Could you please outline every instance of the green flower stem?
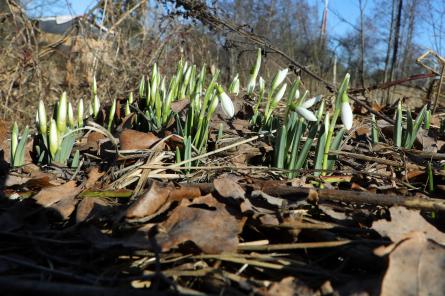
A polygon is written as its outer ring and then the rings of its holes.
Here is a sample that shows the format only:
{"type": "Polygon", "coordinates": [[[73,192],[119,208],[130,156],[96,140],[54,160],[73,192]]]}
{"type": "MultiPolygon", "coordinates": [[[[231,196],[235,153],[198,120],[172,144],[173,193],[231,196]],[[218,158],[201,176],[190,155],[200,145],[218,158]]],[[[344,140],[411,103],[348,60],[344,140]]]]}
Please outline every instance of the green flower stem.
{"type": "Polygon", "coordinates": [[[338,117],[340,113],[340,108],[336,108],[330,123],[329,130],[327,135],[323,158],[322,173],[323,176],[326,175],[326,171],[328,167],[328,160],[329,152],[335,127],[338,117]]]}

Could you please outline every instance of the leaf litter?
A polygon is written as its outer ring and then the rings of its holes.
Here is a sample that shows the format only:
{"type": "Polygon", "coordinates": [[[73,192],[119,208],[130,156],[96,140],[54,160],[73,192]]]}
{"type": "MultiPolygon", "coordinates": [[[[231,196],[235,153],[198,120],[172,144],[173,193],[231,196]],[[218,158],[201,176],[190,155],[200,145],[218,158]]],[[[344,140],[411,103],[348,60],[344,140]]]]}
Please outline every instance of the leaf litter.
{"type": "MultiPolygon", "coordinates": [[[[126,116],[117,135],[121,154],[116,155],[108,137],[98,132],[89,132],[80,139],[76,148],[86,155],[82,168],[69,168],[58,165],[43,167],[31,164],[3,173],[0,206],[0,234],[2,241],[0,260],[0,274],[19,280],[22,273],[34,282],[43,278],[58,287],[69,284],[79,287],[86,284],[101,287],[147,289],[157,292],[195,294],[265,295],[440,295],[443,290],[444,220],[445,203],[441,195],[444,174],[440,167],[443,160],[434,145],[444,139],[422,131],[412,149],[397,148],[387,143],[370,144],[371,126],[361,118],[361,128],[352,131],[340,151],[331,151],[335,166],[331,175],[323,176],[303,167],[297,177],[287,178],[288,171],[264,165],[272,158],[273,148],[265,138],[251,134],[248,121],[239,117],[230,122],[220,117],[226,129],[222,137],[216,134],[219,124],[208,137],[214,151],[196,157],[198,165],[165,163],[176,150],[184,146],[184,139],[167,130],[148,133],[129,129],[132,116],[126,116]],[[428,161],[433,163],[434,191],[428,191],[428,161]]],[[[174,104],[178,112],[186,111],[191,102],[184,100],[174,104]]],[[[381,124],[383,136],[391,137],[392,126],[381,124]]]]}

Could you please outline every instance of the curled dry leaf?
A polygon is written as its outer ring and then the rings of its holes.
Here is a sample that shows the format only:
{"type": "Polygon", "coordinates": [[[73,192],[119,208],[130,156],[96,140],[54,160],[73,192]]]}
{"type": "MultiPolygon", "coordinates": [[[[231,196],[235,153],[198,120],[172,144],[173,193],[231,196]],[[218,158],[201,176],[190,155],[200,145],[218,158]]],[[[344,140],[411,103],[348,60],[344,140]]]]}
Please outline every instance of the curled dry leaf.
{"type": "Polygon", "coordinates": [[[77,207],[75,221],[76,219],[76,223],[80,223],[93,218],[97,215],[101,213],[101,209],[102,209],[107,206],[108,206],[108,202],[105,200],[101,198],[91,197],[84,197],[79,203],[77,207]]]}
{"type": "Polygon", "coordinates": [[[155,238],[157,244],[163,251],[167,251],[176,246],[187,241],[191,241],[199,247],[204,253],[211,253],[232,252],[236,250],[238,245],[238,235],[242,229],[243,222],[232,216],[226,209],[225,205],[218,202],[211,194],[194,199],[195,200],[191,201],[184,199],[172,213],[167,220],[159,225],[159,232],[155,238]]]}
{"type": "Polygon", "coordinates": [[[90,169],[88,173],[88,177],[86,182],[85,184],[85,188],[88,189],[92,188],[95,184],[105,173],[106,172],[100,172],[100,170],[98,167],[94,167],[90,169]]]}
{"type": "Polygon", "coordinates": [[[434,240],[439,243],[445,243],[445,234],[441,232],[423,218],[418,210],[410,210],[403,207],[393,207],[389,209],[391,216],[391,221],[380,220],[373,223],[372,228],[382,236],[388,236],[393,242],[397,242],[405,238],[410,232],[422,232],[426,237],[434,240]]]}
{"type": "Polygon", "coordinates": [[[176,188],[170,184],[166,186],[159,183],[160,182],[153,181],[150,189],[141,196],[127,209],[126,216],[127,219],[135,219],[149,216],[154,214],[166,205],[171,203],[173,201],[179,201],[183,199],[188,199],[201,196],[200,188],[193,186],[182,187],[176,188]]]}
{"type": "Polygon", "coordinates": [[[422,232],[414,232],[406,239],[394,246],[390,246],[391,250],[389,257],[389,266],[383,279],[380,295],[385,296],[404,295],[443,295],[445,288],[445,247],[430,240],[422,232]]]}
{"type": "Polygon", "coordinates": [[[33,198],[36,202],[38,204],[46,208],[50,208],[58,212],[63,219],[67,219],[71,214],[74,210],[77,202],[74,198],[81,192],[81,188],[76,186],[75,181],[71,181],[59,186],[46,187],[39,191],[33,198]]]}
{"type": "Polygon", "coordinates": [[[151,147],[160,140],[157,136],[150,132],[148,133],[140,132],[135,130],[129,129],[125,129],[120,133],[119,137],[120,145],[120,149],[125,150],[134,150],[147,149],[151,147]]]}
{"type": "Polygon", "coordinates": [[[126,214],[126,219],[133,219],[148,216],[153,214],[167,202],[172,187],[162,186],[154,180],[149,190],[140,197],[127,209],[126,214]]]}
{"type": "Polygon", "coordinates": [[[219,178],[214,180],[213,183],[216,191],[222,196],[227,198],[244,199],[245,197],[245,192],[243,188],[236,182],[230,178],[228,177],[222,177],[224,178],[219,178]]]}
{"type": "Polygon", "coordinates": [[[250,201],[245,196],[245,192],[243,188],[239,184],[229,177],[224,177],[213,180],[213,184],[216,191],[223,197],[228,198],[232,198],[240,202],[240,206],[241,212],[246,213],[244,212],[252,211],[252,206],[250,201]]]}
{"type": "Polygon", "coordinates": [[[87,145],[94,149],[98,149],[100,145],[101,140],[105,139],[107,137],[101,133],[94,131],[92,131],[92,132],[88,134],[87,141],[87,145]]]}

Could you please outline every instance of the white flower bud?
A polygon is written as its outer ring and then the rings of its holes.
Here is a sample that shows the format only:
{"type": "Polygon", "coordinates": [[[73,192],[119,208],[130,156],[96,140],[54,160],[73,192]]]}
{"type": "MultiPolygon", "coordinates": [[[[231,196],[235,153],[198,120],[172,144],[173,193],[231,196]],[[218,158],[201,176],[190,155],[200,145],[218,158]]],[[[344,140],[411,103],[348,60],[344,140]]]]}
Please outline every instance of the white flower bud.
{"type": "Polygon", "coordinates": [[[227,117],[232,118],[235,114],[234,106],[232,101],[229,96],[225,93],[221,86],[218,85],[218,95],[220,99],[222,108],[227,117]]]}
{"type": "Polygon", "coordinates": [[[276,105],[283,97],[286,90],[287,84],[283,84],[281,88],[279,89],[275,95],[273,100],[273,104],[276,105]]]}
{"type": "Polygon", "coordinates": [[[54,160],[54,158],[57,152],[59,144],[58,141],[58,131],[56,121],[53,119],[51,119],[50,127],[49,132],[49,148],[51,156],[54,160]]]}
{"type": "Polygon", "coordinates": [[[63,92],[63,93],[58,103],[57,108],[57,114],[56,118],[57,128],[60,134],[64,133],[66,129],[67,119],[67,97],[66,92],[63,92]]]}
{"type": "Polygon", "coordinates": [[[39,101],[38,112],[38,119],[39,131],[41,135],[45,136],[47,132],[47,122],[46,111],[45,106],[42,100],[39,101]]]}
{"type": "Polygon", "coordinates": [[[285,79],[287,75],[288,71],[288,68],[287,68],[279,71],[278,72],[275,76],[272,83],[271,89],[272,91],[276,89],[285,79]]]}
{"type": "Polygon", "coordinates": [[[352,128],[353,122],[353,113],[351,107],[348,102],[342,102],[341,107],[341,116],[342,122],[344,126],[347,130],[350,130],[352,128]]]}

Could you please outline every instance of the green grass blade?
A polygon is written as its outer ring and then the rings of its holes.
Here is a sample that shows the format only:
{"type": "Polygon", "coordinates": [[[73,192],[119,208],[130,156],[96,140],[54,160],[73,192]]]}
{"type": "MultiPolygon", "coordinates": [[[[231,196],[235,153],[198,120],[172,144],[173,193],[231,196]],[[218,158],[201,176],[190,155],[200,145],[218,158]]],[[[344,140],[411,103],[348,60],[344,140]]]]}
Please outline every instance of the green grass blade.
{"type": "Polygon", "coordinates": [[[14,167],[20,166],[24,165],[24,160],[25,148],[27,140],[29,133],[29,128],[30,127],[26,126],[21,138],[19,142],[18,143],[17,148],[14,155],[13,164],[14,167]]]}
{"type": "Polygon", "coordinates": [[[402,143],[402,113],[401,104],[399,101],[398,106],[396,112],[396,117],[394,129],[394,134],[393,138],[394,144],[396,147],[401,147],[402,143]]]}
{"type": "MultiPolygon", "coordinates": [[[[334,139],[332,142],[330,149],[330,151],[338,150],[339,148],[345,132],[346,130],[347,129],[344,128],[340,129],[334,138],[334,139]]],[[[328,169],[331,171],[335,163],[336,157],[337,156],[330,156],[328,162],[328,169]]]]}

